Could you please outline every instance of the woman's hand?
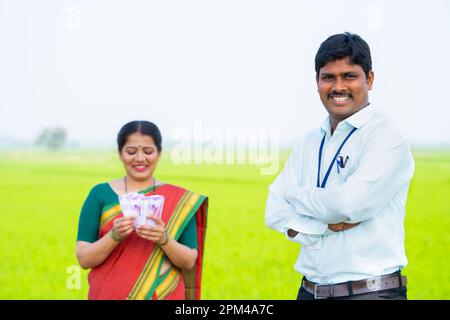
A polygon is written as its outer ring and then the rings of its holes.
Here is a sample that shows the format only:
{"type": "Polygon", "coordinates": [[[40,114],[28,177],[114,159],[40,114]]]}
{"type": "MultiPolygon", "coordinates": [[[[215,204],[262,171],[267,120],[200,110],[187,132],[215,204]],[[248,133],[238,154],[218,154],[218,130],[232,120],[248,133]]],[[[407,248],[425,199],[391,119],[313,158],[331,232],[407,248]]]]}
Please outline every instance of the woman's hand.
{"type": "Polygon", "coordinates": [[[164,223],[161,219],[156,216],[150,214],[147,218],[154,221],[155,225],[151,226],[145,225],[138,226],[136,229],[137,234],[141,237],[145,239],[153,242],[157,244],[161,244],[165,242],[166,242],[167,238],[166,239],[167,236],[164,223]]]}
{"type": "Polygon", "coordinates": [[[80,265],[83,269],[93,268],[102,264],[117,246],[119,242],[127,237],[134,229],[134,217],[128,217],[126,218],[118,218],[113,221],[113,226],[110,231],[101,238],[92,243],[83,241],[77,241],[76,255],[80,265]]]}
{"type": "Polygon", "coordinates": [[[111,230],[113,239],[119,241],[125,239],[128,235],[132,233],[134,229],[135,217],[122,217],[124,218],[119,218],[113,221],[113,227],[111,230]]]}

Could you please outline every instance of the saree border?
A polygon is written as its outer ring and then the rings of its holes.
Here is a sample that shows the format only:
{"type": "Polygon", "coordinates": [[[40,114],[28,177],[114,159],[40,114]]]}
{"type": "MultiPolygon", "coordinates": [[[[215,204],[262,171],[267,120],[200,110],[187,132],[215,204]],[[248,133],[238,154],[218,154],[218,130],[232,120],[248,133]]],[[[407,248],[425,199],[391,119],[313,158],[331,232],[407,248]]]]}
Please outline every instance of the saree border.
{"type": "MultiPolygon", "coordinates": [[[[155,291],[159,286],[158,282],[156,281],[163,263],[164,252],[158,245],[154,250],[130,293],[127,299],[136,300],[151,299],[155,291]]],[[[166,229],[170,237],[176,240],[180,237],[184,229],[190,220],[195,214],[205,199],[207,197],[186,190],[169,220],[166,229]]],[[[170,286],[171,290],[165,290],[165,295],[168,295],[176,286],[170,286]]],[[[165,280],[161,285],[167,286],[165,280]]],[[[179,278],[179,273],[178,271],[177,278],[179,278]]]]}

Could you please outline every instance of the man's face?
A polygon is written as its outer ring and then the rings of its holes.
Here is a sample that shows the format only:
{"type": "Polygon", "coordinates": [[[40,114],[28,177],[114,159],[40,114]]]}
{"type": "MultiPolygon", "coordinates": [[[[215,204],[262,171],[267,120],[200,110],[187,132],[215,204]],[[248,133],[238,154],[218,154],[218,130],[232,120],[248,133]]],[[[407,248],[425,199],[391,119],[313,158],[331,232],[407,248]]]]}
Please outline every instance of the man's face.
{"type": "Polygon", "coordinates": [[[368,92],[372,87],[374,76],[373,71],[370,71],[367,78],[363,69],[360,65],[351,64],[349,58],[343,58],[341,59],[327,62],[319,71],[317,78],[318,91],[322,102],[330,116],[334,126],[338,122],[347,118],[368,105],[368,92]]]}

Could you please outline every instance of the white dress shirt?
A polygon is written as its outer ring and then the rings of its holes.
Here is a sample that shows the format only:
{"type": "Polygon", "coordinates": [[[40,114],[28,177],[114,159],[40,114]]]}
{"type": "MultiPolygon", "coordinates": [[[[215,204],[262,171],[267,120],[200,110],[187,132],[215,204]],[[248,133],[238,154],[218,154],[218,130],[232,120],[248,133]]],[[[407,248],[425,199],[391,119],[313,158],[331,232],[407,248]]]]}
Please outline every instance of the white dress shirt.
{"type": "Polygon", "coordinates": [[[407,263],[404,246],[404,225],[405,207],[409,186],[414,170],[414,164],[409,144],[385,119],[376,113],[374,107],[369,105],[350,117],[340,122],[332,136],[329,116],[320,129],[313,130],[304,135],[295,146],[282,171],[270,186],[265,215],[266,225],[285,234],[288,239],[302,244],[299,256],[295,264],[295,269],[311,281],[321,284],[331,284],[362,279],[391,273],[403,268],[407,263]],[[342,148],[339,155],[348,159],[343,169],[335,162],[324,188],[317,187],[319,148],[325,134],[320,173],[320,183],[324,178],[325,174],[337,151],[342,142],[353,128],[357,128],[342,148]],[[328,229],[328,225],[341,222],[361,223],[355,227],[346,231],[334,232],[328,229]],[[300,232],[293,238],[286,235],[289,228],[300,232]]]}

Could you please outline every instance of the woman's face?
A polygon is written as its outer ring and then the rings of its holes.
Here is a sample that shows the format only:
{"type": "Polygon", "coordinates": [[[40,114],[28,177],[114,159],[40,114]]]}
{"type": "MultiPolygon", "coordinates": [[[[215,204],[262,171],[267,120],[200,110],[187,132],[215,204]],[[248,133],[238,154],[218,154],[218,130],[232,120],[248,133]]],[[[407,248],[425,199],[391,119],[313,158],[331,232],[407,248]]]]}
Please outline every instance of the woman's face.
{"type": "Polygon", "coordinates": [[[151,136],[141,134],[138,132],[129,136],[120,154],[120,158],[123,163],[128,176],[134,180],[139,181],[143,181],[147,180],[152,176],[155,169],[161,153],[158,150],[151,136]]]}

